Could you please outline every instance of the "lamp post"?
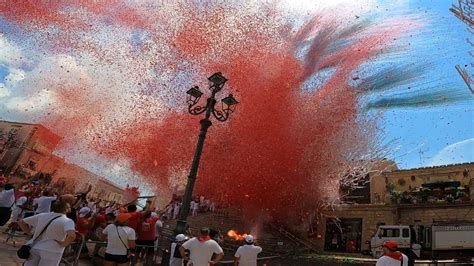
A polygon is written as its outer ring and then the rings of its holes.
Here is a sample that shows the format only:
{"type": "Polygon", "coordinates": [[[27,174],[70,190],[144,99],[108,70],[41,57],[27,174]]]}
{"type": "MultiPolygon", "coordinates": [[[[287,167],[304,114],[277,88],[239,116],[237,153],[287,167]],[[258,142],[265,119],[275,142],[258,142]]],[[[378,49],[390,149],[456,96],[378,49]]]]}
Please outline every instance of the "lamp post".
{"type": "Polygon", "coordinates": [[[222,100],[222,106],[221,110],[216,109],[215,106],[217,102],[214,96],[220,91],[221,91],[227,80],[220,72],[216,72],[207,79],[211,82],[209,89],[211,91],[211,95],[204,106],[198,105],[200,99],[203,94],[197,86],[190,89],[186,92],[188,95],[187,101],[189,113],[193,115],[199,115],[205,112],[205,117],[200,121],[201,127],[197,145],[195,152],[184,195],[182,205],[174,233],[179,234],[184,233],[186,229],[186,221],[188,216],[194,185],[196,178],[204,142],[208,128],[213,124],[210,120],[212,114],[218,121],[225,122],[233,111],[234,112],[237,101],[231,94],[223,99],[222,100]]]}

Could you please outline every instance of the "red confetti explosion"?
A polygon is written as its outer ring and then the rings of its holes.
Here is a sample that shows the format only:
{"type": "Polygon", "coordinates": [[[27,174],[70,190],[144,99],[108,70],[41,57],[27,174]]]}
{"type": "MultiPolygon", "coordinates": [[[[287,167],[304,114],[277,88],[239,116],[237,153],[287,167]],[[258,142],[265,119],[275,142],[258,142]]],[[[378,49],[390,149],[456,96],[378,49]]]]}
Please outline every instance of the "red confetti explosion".
{"type": "MultiPolygon", "coordinates": [[[[21,34],[31,36],[31,41],[52,54],[67,53],[76,58],[82,67],[87,56],[94,58],[94,63],[86,66],[89,82],[81,80],[76,90],[65,90],[52,77],[50,87],[56,92],[55,105],[64,106],[43,120],[65,138],[71,147],[83,135],[95,151],[111,159],[127,158],[133,170],[143,175],[149,183],[158,184],[163,190],[176,178],[184,178],[175,173],[188,171],[196,144],[200,118],[192,117],[182,110],[184,92],[192,85],[199,84],[214,72],[221,71],[229,80],[227,88],[240,102],[236,111],[227,123],[215,122],[208,132],[197,180],[195,192],[218,201],[222,204],[229,204],[251,214],[263,212],[273,217],[288,217],[289,213],[300,213],[315,207],[318,201],[336,197],[339,176],[348,162],[347,154],[368,138],[359,129],[364,127],[358,121],[358,96],[348,82],[360,79],[352,73],[364,63],[380,54],[399,33],[404,21],[392,27],[343,26],[338,19],[325,19],[324,15],[314,18],[297,30],[286,22],[283,15],[270,6],[262,6],[254,10],[230,4],[216,5],[212,7],[173,5],[165,8],[141,4],[132,5],[117,0],[114,5],[106,6],[91,2],[86,4],[57,4],[47,7],[37,4],[22,5],[23,1],[9,1],[10,5],[0,7],[0,12],[8,21],[27,29],[21,34]],[[117,98],[105,92],[95,95],[87,94],[87,90],[98,90],[97,85],[107,74],[93,72],[100,68],[120,69],[120,80],[131,83],[124,88],[132,91],[131,105],[118,108],[117,98]],[[326,69],[332,72],[319,84],[307,82],[326,69]],[[118,116],[126,114],[126,118],[112,118],[106,113],[112,109],[118,116]],[[175,85],[170,85],[168,76],[181,77],[175,85]],[[62,29],[50,38],[49,30],[55,27],[62,29]],[[155,111],[156,102],[162,103],[165,108],[155,111]],[[33,33],[27,30],[32,27],[39,31],[33,33]]],[[[123,92],[122,83],[108,84],[115,91],[123,92]]],[[[222,92],[220,97],[225,97],[227,92],[222,92]]]]}

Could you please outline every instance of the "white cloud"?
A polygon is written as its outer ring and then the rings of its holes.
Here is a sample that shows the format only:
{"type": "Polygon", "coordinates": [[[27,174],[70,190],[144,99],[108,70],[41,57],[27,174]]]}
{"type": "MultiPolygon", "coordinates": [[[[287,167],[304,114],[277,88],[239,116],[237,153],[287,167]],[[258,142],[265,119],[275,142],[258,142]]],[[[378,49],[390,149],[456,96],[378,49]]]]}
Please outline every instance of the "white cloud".
{"type": "Polygon", "coordinates": [[[0,83],[0,98],[6,97],[10,96],[10,93],[5,86],[5,84],[4,83],[0,83]]]}
{"type": "Polygon", "coordinates": [[[54,97],[53,92],[46,90],[41,90],[39,93],[31,95],[26,96],[14,97],[7,99],[4,106],[10,110],[22,112],[34,111],[50,109],[50,105],[53,101],[54,97]]]}
{"type": "Polygon", "coordinates": [[[17,46],[8,41],[3,34],[0,34],[0,63],[9,67],[19,67],[23,62],[23,57],[22,50],[17,46]]]}
{"type": "Polygon", "coordinates": [[[5,77],[5,83],[7,87],[11,88],[15,86],[18,82],[24,79],[26,74],[23,70],[15,68],[11,68],[10,70],[9,68],[9,75],[8,73],[5,77]]]}
{"type": "Polygon", "coordinates": [[[474,162],[474,138],[470,138],[450,145],[444,148],[433,157],[430,163],[431,166],[439,165],[443,165],[467,162],[474,162]]]}

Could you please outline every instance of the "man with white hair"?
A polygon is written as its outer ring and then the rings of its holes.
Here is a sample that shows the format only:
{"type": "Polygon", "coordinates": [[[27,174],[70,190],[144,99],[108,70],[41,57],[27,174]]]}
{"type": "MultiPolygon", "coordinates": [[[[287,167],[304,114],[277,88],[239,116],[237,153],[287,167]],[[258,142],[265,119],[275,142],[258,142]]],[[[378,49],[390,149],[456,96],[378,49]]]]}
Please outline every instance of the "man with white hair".
{"type": "Polygon", "coordinates": [[[234,266],[257,266],[257,258],[259,253],[262,252],[262,248],[254,245],[254,239],[252,235],[247,235],[245,238],[245,244],[237,249],[236,253],[234,257],[234,266]]]}

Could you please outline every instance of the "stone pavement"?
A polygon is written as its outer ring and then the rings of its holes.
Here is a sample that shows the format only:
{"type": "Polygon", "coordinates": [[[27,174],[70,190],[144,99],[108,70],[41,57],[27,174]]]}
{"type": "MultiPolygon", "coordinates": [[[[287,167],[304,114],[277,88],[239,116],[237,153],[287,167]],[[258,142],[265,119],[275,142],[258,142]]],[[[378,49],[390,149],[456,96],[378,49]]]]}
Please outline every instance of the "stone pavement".
{"type": "Polygon", "coordinates": [[[4,238],[3,236],[2,239],[0,243],[0,266],[13,266],[22,265],[23,260],[19,259],[16,254],[16,252],[18,248],[13,246],[11,243],[7,244],[5,243],[4,238]]]}
{"type": "Polygon", "coordinates": [[[22,265],[23,261],[17,257],[16,252],[21,245],[26,242],[26,236],[22,236],[24,235],[14,237],[13,240],[9,240],[7,244],[6,241],[8,235],[5,233],[6,227],[0,227],[0,266],[10,266],[22,265]]]}

